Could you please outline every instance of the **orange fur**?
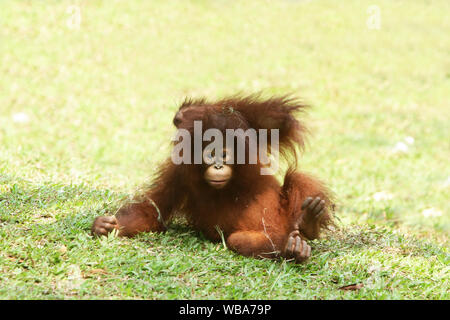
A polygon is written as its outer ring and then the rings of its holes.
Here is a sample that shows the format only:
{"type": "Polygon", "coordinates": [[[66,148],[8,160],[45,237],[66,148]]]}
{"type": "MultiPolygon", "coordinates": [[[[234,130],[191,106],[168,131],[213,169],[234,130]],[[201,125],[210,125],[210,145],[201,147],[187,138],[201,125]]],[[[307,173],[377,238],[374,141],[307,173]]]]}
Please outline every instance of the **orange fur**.
{"type": "Polygon", "coordinates": [[[222,233],[231,249],[245,256],[266,257],[282,257],[289,233],[298,230],[304,239],[314,239],[318,237],[320,230],[328,225],[332,219],[328,209],[332,203],[330,192],[321,182],[306,174],[295,171],[298,151],[302,149],[304,144],[305,126],[295,118],[296,113],[304,110],[306,105],[288,97],[272,98],[264,100],[255,95],[241,98],[236,96],[211,103],[204,99],[187,100],[182,104],[174,119],[174,124],[193,133],[193,121],[202,120],[204,130],[211,128],[217,128],[222,131],[226,129],[279,129],[280,137],[280,153],[291,163],[282,187],[273,176],[260,175],[261,164],[233,165],[234,174],[231,180],[224,188],[219,190],[211,188],[203,179],[204,165],[188,164],[175,165],[168,159],[161,167],[151,187],[136,201],[121,208],[116,216],[121,236],[132,236],[139,232],[156,231],[163,231],[175,213],[184,215],[192,226],[213,241],[219,241],[222,233]],[[326,201],[326,212],[317,221],[306,218],[301,207],[305,198],[319,196],[326,201]]]}

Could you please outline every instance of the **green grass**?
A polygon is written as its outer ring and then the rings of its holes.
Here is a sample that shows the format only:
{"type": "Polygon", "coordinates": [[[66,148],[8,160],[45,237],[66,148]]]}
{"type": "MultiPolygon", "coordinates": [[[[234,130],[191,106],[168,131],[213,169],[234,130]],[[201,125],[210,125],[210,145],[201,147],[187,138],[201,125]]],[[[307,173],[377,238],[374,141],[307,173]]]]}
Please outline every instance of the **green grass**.
{"type": "Polygon", "coordinates": [[[449,299],[450,160],[450,37],[449,2],[445,0],[251,1],[19,1],[1,0],[0,11],[0,299],[125,299],[172,299],[176,298],[235,299],[449,299]],[[219,244],[209,242],[177,220],[166,234],[144,234],[134,239],[92,238],[88,231],[95,216],[110,213],[150,177],[158,163],[168,155],[168,141],[174,132],[171,120],[179,102],[186,96],[217,98],[238,92],[249,93],[262,90],[266,95],[294,92],[314,105],[305,120],[314,133],[299,166],[327,181],[338,197],[339,229],[312,243],[313,255],[308,265],[296,265],[282,261],[256,260],[236,255],[219,244]],[[381,9],[381,29],[367,29],[367,8],[374,3],[381,9]],[[72,3],[81,7],[80,29],[67,27],[72,3]],[[415,138],[407,153],[391,152],[394,146],[407,137],[415,138]],[[365,286],[359,291],[344,291],[337,288],[359,282],[365,286]],[[377,201],[373,196],[381,192],[390,196],[377,201]],[[13,121],[23,112],[28,121],[13,121]],[[431,207],[437,215],[424,215],[431,207]]]}

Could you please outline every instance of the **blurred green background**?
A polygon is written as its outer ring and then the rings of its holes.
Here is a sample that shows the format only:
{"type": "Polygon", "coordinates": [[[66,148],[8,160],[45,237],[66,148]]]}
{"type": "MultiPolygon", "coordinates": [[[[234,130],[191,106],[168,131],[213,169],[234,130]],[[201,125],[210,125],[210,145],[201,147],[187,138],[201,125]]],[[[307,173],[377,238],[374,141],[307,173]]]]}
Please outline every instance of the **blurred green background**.
{"type": "Polygon", "coordinates": [[[450,98],[450,19],[450,2],[446,0],[250,1],[111,1],[20,1],[0,0],[0,298],[267,298],[271,299],[350,298],[376,299],[405,298],[448,298],[448,235],[450,224],[450,98]],[[181,222],[175,225],[176,232],[143,235],[135,239],[91,239],[88,230],[95,215],[113,212],[121,200],[147,182],[159,162],[169,155],[168,143],[175,130],[170,120],[185,96],[219,98],[239,92],[246,94],[261,91],[265,95],[293,93],[313,105],[305,121],[313,133],[299,167],[327,181],[338,197],[339,231],[313,244],[313,256],[310,266],[295,266],[286,262],[258,261],[240,257],[190,231],[181,222]],[[351,282],[365,283],[362,290],[351,292],[337,289],[351,282]]]}

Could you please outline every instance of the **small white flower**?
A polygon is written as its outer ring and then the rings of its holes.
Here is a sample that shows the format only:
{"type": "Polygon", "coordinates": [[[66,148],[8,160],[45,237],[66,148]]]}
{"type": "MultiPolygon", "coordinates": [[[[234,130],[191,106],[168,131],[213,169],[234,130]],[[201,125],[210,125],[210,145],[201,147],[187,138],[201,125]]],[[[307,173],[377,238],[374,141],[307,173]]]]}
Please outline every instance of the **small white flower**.
{"type": "Polygon", "coordinates": [[[415,140],[413,137],[409,136],[404,139],[404,140],[407,144],[412,145],[414,144],[415,140]]]}
{"type": "Polygon", "coordinates": [[[389,193],[382,191],[380,192],[378,192],[373,195],[372,198],[376,201],[390,200],[393,199],[393,195],[389,193]]]}
{"type": "Polygon", "coordinates": [[[22,112],[18,112],[20,113],[16,113],[12,115],[13,122],[18,123],[28,123],[30,120],[29,116],[26,113],[22,112]]]}
{"type": "Polygon", "coordinates": [[[393,147],[392,152],[397,153],[405,153],[409,151],[409,147],[406,143],[402,142],[399,142],[393,147]]]}
{"type": "Polygon", "coordinates": [[[422,211],[422,215],[425,217],[437,217],[442,216],[442,211],[439,210],[435,208],[429,208],[422,211]]]}

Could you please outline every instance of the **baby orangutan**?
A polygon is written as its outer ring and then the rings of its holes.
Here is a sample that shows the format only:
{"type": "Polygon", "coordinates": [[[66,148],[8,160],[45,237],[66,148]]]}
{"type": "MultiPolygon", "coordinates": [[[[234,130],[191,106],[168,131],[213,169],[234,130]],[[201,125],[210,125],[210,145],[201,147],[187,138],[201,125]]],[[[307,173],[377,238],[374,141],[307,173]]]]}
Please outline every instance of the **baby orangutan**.
{"type": "MultiPolygon", "coordinates": [[[[293,115],[305,109],[305,105],[289,97],[277,97],[262,99],[256,96],[243,97],[232,97],[209,103],[205,99],[184,101],[173,119],[178,132],[190,134],[194,141],[183,136],[184,149],[177,152],[185,161],[175,164],[173,155],[161,165],[151,187],[140,197],[122,207],[115,216],[102,216],[95,219],[91,231],[96,235],[105,235],[117,228],[119,236],[131,237],[141,232],[165,231],[167,224],[175,214],[183,215],[194,229],[200,231],[210,240],[219,241],[222,233],[229,248],[245,256],[272,258],[284,257],[301,264],[311,256],[311,248],[306,241],[318,238],[321,230],[332,223],[330,209],[332,205],[331,194],[323,184],[311,176],[296,170],[297,152],[303,149],[305,128],[293,115]],[[272,174],[261,174],[267,168],[267,158],[262,157],[261,147],[279,147],[279,152],[289,163],[282,186],[272,174]],[[213,129],[215,134],[221,133],[224,137],[231,129],[239,133],[234,136],[231,144],[227,142],[226,147],[212,149],[204,142],[212,139],[195,140],[208,134],[208,129],[213,129]],[[259,141],[258,150],[252,160],[252,144],[259,141]],[[246,162],[239,161],[240,154],[245,156],[246,162]],[[270,137],[264,144],[264,134],[270,137]]],[[[271,157],[278,156],[278,152],[270,152],[271,157]]]]}

